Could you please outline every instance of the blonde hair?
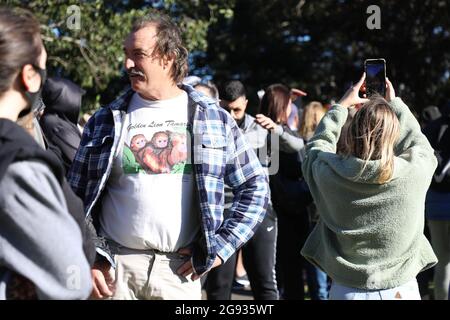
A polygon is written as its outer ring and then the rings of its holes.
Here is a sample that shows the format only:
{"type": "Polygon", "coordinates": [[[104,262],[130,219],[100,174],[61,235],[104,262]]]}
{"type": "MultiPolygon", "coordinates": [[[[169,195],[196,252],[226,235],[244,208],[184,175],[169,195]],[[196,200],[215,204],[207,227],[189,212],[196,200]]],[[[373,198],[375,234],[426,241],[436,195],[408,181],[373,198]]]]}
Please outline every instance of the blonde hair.
{"type": "Polygon", "coordinates": [[[307,140],[311,138],[315,131],[320,121],[325,114],[326,113],[326,109],[320,102],[316,101],[312,101],[306,105],[304,109],[301,117],[300,124],[299,135],[303,138],[307,140]]]}
{"type": "Polygon", "coordinates": [[[394,145],[399,135],[399,122],[397,117],[385,99],[380,96],[375,96],[359,110],[351,121],[349,128],[345,134],[342,153],[347,156],[354,156],[365,161],[364,165],[360,173],[362,173],[370,160],[380,160],[378,183],[382,184],[387,182],[392,178],[394,167],[394,145]]]}

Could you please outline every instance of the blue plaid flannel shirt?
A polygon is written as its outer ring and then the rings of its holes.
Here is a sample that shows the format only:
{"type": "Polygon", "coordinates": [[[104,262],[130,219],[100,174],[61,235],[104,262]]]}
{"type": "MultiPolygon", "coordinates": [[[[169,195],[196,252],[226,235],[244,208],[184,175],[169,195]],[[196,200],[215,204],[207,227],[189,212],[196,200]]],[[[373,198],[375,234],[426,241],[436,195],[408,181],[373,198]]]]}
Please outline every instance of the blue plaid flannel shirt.
{"type": "MultiPolygon", "coordinates": [[[[252,237],[255,230],[263,220],[270,195],[267,176],[253,150],[247,143],[237,125],[227,112],[218,106],[217,102],[199,93],[189,86],[183,84],[181,88],[187,92],[190,100],[195,108],[192,126],[192,142],[193,166],[200,204],[201,224],[201,237],[193,246],[192,264],[197,274],[202,274],[210,269],[217,255],[225,262],[235,251],[252,237]],[[233,202],[225,220],[223,215],[224,207],[224,183],[232,188],[234,195],[233,202]]],[[[115,266],[106,241],[97,233],[98,224],[94,227],[95,223],[98,219],[99,210],[94,210],[109,177],[119,144],[119,138],[125,113],[134,91],[129,88],[123,95],[109,105],[98,110],[87,123],[83,133],[80,145],[68,174],[68,180],[73,189],[84,202],[87,223],[94,233],[98,253],[115,266]]]]}

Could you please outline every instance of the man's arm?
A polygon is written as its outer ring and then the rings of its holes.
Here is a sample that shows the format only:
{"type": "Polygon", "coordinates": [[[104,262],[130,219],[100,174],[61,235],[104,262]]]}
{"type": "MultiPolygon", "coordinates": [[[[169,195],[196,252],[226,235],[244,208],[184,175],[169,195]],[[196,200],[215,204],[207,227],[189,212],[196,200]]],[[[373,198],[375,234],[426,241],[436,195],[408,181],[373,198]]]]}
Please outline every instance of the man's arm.
{"type": "Polygon", "coordinates": [[[232,205],[228,210],[229,214],[216,234],[216,238],[218,249],[217,254],[224,262],[240,247],[252,237],[257,227],[262,221],[266,213],[266,210],[270,195],[268,179],[253,149],[248,146],[243,135],[237,126],[234,121],[228,121],[230,128],[229,136],[227,137],[228,145],[227,163],[225,173],[224,182],[232,188],[234,196],[232,205]]]}

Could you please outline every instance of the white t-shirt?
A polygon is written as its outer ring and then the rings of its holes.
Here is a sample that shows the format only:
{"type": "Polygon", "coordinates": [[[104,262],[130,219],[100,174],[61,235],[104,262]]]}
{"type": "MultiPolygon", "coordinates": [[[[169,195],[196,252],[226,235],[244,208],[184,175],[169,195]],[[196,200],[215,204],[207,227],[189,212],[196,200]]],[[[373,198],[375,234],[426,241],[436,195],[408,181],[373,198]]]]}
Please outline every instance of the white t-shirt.
{"type": "Polygon", "coordinates": [[[169,100],[147,101],[135,93],[130,102],[121,136],[120,146],[116,154],[111,174],[107,183],[102,203],[102,213],[100,217],[101,234],[128,248],[139,249],[154,249],[166,252],[173,252],[192,243],[198,235],[200,228],[200,219],[199,208],[190,158],[190,145],[189,120],[193,108],[189,106],[187,92],[169,100]]]}

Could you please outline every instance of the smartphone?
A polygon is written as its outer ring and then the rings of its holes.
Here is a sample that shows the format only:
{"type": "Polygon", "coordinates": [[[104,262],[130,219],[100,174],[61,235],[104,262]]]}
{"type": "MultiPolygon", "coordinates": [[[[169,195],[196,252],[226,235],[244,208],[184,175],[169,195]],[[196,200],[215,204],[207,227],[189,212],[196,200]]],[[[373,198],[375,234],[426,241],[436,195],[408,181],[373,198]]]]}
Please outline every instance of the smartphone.
{"type": "Polygon", "coordinates": [[[368,97],[372,96],[374,94],[378,94],[385,98],[386,90],[386,84],[385,80],[386,76],[386,61],[382,57],[377,59],[367,59],[364,64],[365,68],[366,77],[365,81],[366,93],[368,97]]]}

